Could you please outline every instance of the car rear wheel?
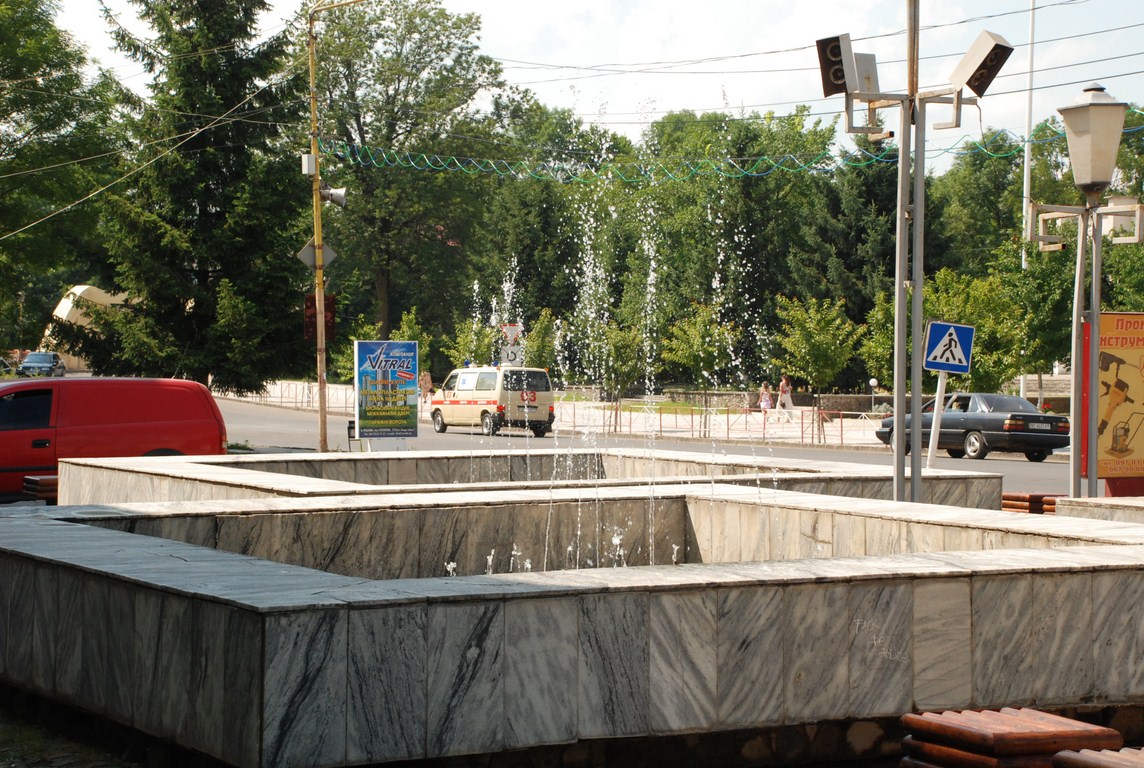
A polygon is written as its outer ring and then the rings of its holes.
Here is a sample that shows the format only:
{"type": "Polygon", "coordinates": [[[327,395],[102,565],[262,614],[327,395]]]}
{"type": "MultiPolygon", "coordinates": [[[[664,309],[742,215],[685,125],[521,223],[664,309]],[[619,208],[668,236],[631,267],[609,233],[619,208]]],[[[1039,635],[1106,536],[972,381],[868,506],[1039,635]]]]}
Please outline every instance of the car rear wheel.
{"type": "Polygon", "coordinates": [[[965,450],[959,449],[955,449],[951,448],[947,449],[947,453],[951,458],[958,459],[964,458],[966,454],[965,450]]]}
{"type": "Polygon", "coordinates": [[[1031,450],[1025,451],[1025,457],[1032,462],[1042,462],[1047,458],[1050,453],[1050,451],[1046,449],[1042,449],[1038,450],[1031,450]]]}
{"type": "Polygon", "coordinates": [[[964,452],[966,457],[976,460],[984,459],[989,450],[981,433],[976,431],[972,431],[967,434],[964,440],[964,452]]]}
{"type": "Polygon", "coordinates": [[[444,420],[441,411],[438,410],[433,412],[432,419],[434,431],[438,433],[444,433],[447,429],[447,425],[444,420]]]}
{"type": "Polygon", "coordinates": [[[481,422],[482,428],[482,433],[487,436],[495,435],[497,431],[497,427],[493,416],[491,413],[485,412],[482,416],[481,422]]]}

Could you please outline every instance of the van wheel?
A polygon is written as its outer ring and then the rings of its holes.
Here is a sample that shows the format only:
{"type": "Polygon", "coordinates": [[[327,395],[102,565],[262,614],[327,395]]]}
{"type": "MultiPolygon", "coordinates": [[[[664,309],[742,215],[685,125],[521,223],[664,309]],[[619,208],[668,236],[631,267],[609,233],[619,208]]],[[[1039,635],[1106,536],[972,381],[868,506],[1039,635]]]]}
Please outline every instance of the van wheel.
{"type": "Polygon", "coordinates": [[[432,420],[434,431],[438,433],[444,433],[447,429],[447,425],[440,410],[435,410],[432,415],[432,420]]]}
{"type": "Polygon", "coordinates": [[[548,425],[536,425],[531,427],[531,430],[534,436],[538,438],[543,437],[548,433],[549,429],[548,425]]]}
{"type": "Polygon", "coordinates": [[[164,448],[165,449],[154,449],[144,454],[145,457],[172,456],[185,455],[176,450],[164,448]]]}
{"type": "Polygon", "coordinates": [[[482,414],[481,424],[482,428],[482,433],[487,436],[491,436],[496,434],[498,430],[495,420],[492,414],[488,412],[482,414]]]}
{"type": "Polygon", "coordinates": [[[951,458],[958,459],[964,458],[966,452],[962,449],[958,449],[950,448],[946,450],[948,454],[951,458]]]}

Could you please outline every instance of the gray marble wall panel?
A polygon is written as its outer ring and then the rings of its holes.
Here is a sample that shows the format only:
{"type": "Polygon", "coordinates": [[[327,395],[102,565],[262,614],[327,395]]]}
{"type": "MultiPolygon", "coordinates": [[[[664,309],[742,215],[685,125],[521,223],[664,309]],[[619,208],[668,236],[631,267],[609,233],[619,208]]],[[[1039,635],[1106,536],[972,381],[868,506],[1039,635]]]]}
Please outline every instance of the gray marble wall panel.
{"type": "MultiPolygon", "coordinates": [[[[186,661],[187,689],[190,694],[188,715],[179,741],[209,754],[217,754],[223,742],[224,721],[223,716],[228,682],[225,676],[229,668],[225,656],[228,607],[215,603],[200,600],[193,602],[189,625],[182,629],[188,636],[189,655],[186,661]]],[[[259,657],[247,655],[247,659],[258,668],[259,657]]]]}
{"type": "MultiPolygon", "coordinates": [[[[18,652],[9,660],[17,674],[27,664],[27,681],[34,691],[47,694],[55,687],[57,679],[57,658],[59,639],[60,610],[58,581],[60,572],[50,566],[35,564],[30,567],[29,591],[18,597],[14,594],[13,603],[21,605],[19,611],[13,610],[14,615],[23,615],[32,619],[26,626],[32,626],[33,643],[26,654],[18,652]],[[23,595],[27,595],[30,605],[24,604],[23,595]]],[[[74,612],[74,601],[69,601],[74,612]]],[[[24,581],[17,573],[17,579],[24,581]]]]}
{"type": "Polygon", "coordinates": [[[651,546],[649,535],[649,506],[647,500],[637,499],[610,500],[602,505],[600,565],[608,567],[651,565],[649,558],[651,546]]]}
{"type": "Polygon", "coordinates": [[[926,478],[923,483],[923,494],[928,497],[926,502],[931,504],[957,506],[968,506],[968,483],[965,479],[943,478],[926,478]]]}
{"type": "Polygon", "coordinates": [[[577,733],[577,676],[579,664],[579,602],[574,598],[512,600],[505,603],[505,649],[504,672],[505,749],[517,749],[533,745],[573,742],[577,733]]]}
{"type": "Polygon", "coordinates": [[[653,514],[651,522],[654,564],[672,564],[686,562],[686,532],[687,500],[677,497],[667,498],[657,497],[653,495],[650,508],[653,514]]]}
{"type": "MultiPolygon", "coordinates": [[[[55,655],[54,678],[47,689],[68,699],[82,702],[85,706],[100,711],[99,703],[87,700],[81,677],[88,662],[102,669],[106,652],[106,637],[91,637],[93,656],[85,659],[85,603],[88,599],[96,601],[96,608],[106,610],[106,585],[80,571],[59,570],[56,579],[58,592],[52,603],[56,608],[50,640],[55,655]]],[[[93,626],[88,630],[94,635],[100,633],[96,630],[103,627],[93,626]]]]}
{"type": "Polygon", "coordinates": [[[780,560],[797,559],[800,548],[800,527],[798,514],[789,509],[781,507],[768,507],[768,520],[770,555],[769,560],[780,560]]]}
{"type": "Polygon", "coordinates": [[[85,629],[85,654],[89,657],[104,649],[105,653],[103,663],[96,665],[86,665],[83,671],[83,687],[89,691],[88,699],[101,703],[103,712],[121,722],[130,723],[133,715],[131,686],[127,682],[135,679],[137,650],[134,644],[134,587],[115,581],[99,579],[106,589],[105,610],[100,611],[99,598],[84,605],[84,619],[86,627],[94,627],[104,639],[92,643],[91,632],[85,629]]]}
{"type": "Polygon", "coordinates": [[[713,535],[717,505],[714,500],[705,498],[689,499],[687,521],[686,563],[707,563],[712,562],[713,554],[713,535]]]}
{"type": "Polygon", "coordinates": [[[649,731],[649,681],[648,594],[640,592],[611,593],[581,597],[578,686],[579,739],[644,735],[649,731]]]}
{"type": "Polygon", "coordinates": [[[331,649],[347,649],[348,629],[348,612],[327,610],[267,615],[264,619],[265,650],[262,685],[263,714],[261,763],[264,768],[275,768],[288,765],[323,766],[342,765],[346,759],[348,657],[344,652],[331,653],[331,649]]]}
{"type": "Polygon", "coordinates": [[[1093,610],[1094,685],[1098,700],[1116,703],[1137,700],[1144,695],[1144,609],[1144,573],[1124,571],[1098,571],[1093,576],[1092,606],[1093,610]]]}
{"type": "Polygon", "coordinates": [[[1092,573],[1036,573],[1032,578],[1032,600],[1029,606],[1032,616],[1031,656],[1038,661],[1033,665],[1033,683],[1038,706],[1057,704],[1066,705],[1073,702],[1091,700],[1093,693],[1093,628],[1092,573]]]}
{"type": "Polygon", "coordinates": [[[650,598],[649,635],[650,657],[650,728],[653,733],[671,733],[683,731],[703,731],[711,729],[717,721],[718,645],[718,597],[714,590],[652,594],[650,598]]]}
{"type": "Polygon", "coordinates": [[[259,765],[261,696],[262,622],[257,614],[235,608],[218,606],[225,616],[225,635],[221,662],[222,670],[222,735],[218,747],[217,757],[228,763],[245,768],[255,768],[259,765]]]}
{"type": "Polygon", "coordinates": [[[948,552],[969,551],[980,551],[983,547],[983,533],[982,529],[963,526],[951,526],[944,527],[943,535],[944,545],[943,549],[948,552]]]}
{"type": "Polygon", "coordinates": [[[193,545],[212,548],[216,548],[216,524],[214,516],[161,516],[163,517],[137,518],[131,522],[131,532],[140,535],[150,536],[188,543],[193,545]]]}
{"type": "Polygon", "coordinates": [[[447,485],[459,482],[468,482],[458,478],[453,469],[458,460],[441,457],[442,458],[424,459],[418,462],[419,483],[438,485],[447,485]]]}
{"type": "Polygon", "coordinates": [[[419,461],[414,458],[404,458],[394,459],[389,462],[388,475],[389,484],[396,485],[416,485],[419,481],[419,461]]]}
{"type": "Polygon", "coordinates": [[[798,516],[799,528],[799,559],[820,559],[833,557],[833,538],[832,513],[813,510],[801,510],[791,513],[798,516]]]}
{"type": "Polygon", "coordinates": [[[282,553],[282,528],[292,515],[259,514],[255,515],[219,515],[216,519],[216,549],[281,562],[289,562],[287,553],[282,553]]]}
{"type": "Polygon", "coordinates": [[[765,507],[753,504],[740,505],[740,529],[741,537],[740,554],[743,562],[760,562],[766,560],[770,552],[769,531],[769,515],[765,507]]]}
{"type": "Polygon", "coordinates": [[[857,718],[892,717],[911,710],[913,698],[913,646],[911,632],[913,624],[913,585],[908,581],[887,581],[853,584],[849,591],[850,643],[849,661],[850,691],[850,715],[857,718]]]}
{"type": "Polygon", "coordinates": [[[906,550],[912,553],[927,553],[944,551],[946,526],[928,525],[917,523],[907,523],[907,539],[906,550]]]}
{"type": "Polygon", "coordinates": [[[972,676],[975,703],[982,707],[1022,705],[1031,702],[1033,657],[1030,640],[1032,627],[1030,613],[1026,608],[1033,598],[1031,577],[1027,574],[975,577],[972,584],[973,672],[972,676]]]}
{"type": "Polygon", "coordinates": [[[862,516],[834,513],[832,517],[833,529],[832,538],[834,557],[860,557],[866,555],[866,518],[862,516]]]}
{"type": "Polygon", "coordinates": [[[914,671],[914,707],[923,710],[937,710],[964,707],[967,702],[973,702],[971,667],[972,663],[971,588],[969,578],[917,580],[913,590],[913,623],[912,654],[914,671]]]}
{"type": "Polygon", "coordinates": [[[720,563],[739,562],[741,558],[740,542],[742,537],[740,512],[740,505],[732,502],[715,501],[711,506],[709,518],[711,522],[709,556],[704,557],[704,562],[720,563]]]}
{"type": "MultiPolygon", "coordinates": [[[[370,485],[389,485],[389,461],[384,459],[364,458],[351,462],[354,469],[353,475],[348,481],[370,485]]],[[[428,462],[432,466],[436,466],[436,462],[428,462]]]]}
{"type": "Polygon", "coordinates": [[[719,591],[719,602],[717,650],[718,678],[718,721],[723,727],[742,728],[778,724],[784,721],[783,589],[769,586],[756,588],[732,588],[719,591]]]}
{"type": "Polygon", "coordinates": [[[783,617],[783,650],[785,662],[784,697],[786,717],[792,722],[804,722],[822,719],[837,719],[847,716],[849,695],[849,672],[850,624],[848,616],[848,587],[844,584],[811,584],[788,587],[785,594],[783,617]]]}
{"type": "Polygon", "coordinates": [[[131,691],[133,716],[131,723],[135,728],[148,733],[168,737],[172,735],[164,729],[162,703],[165,692],[163,687],[164,683],[161,633],[164,625],[164,607],[167,600],[161,592],[150,590],[134,590],[134,620],[132,642],[135,652],[136,667],[134,681],[131,691]]]}
{"type": "Polygon", "coordinates": [[[351,611],[349,615],[349,634],[347,760],[354,764],[425,758],[426,749],[428,608],[426,602],[407,605],[351,611]]]}
{"type": "Polygon", "coordinates": [[[498,601],[476,604],[430,604],[428,615],[427,742],[426,755],[432,757],[501,751],[504,743],[504,666],[505,622],[503,604],[498,601]]]}
{"type": "Polygon", "coordinates": [[[905,553],[907,541],[907,524],[903,521],[885,518],[869,517],[866,524],[866,551],[869,556],[881,556],[905,553]]]}

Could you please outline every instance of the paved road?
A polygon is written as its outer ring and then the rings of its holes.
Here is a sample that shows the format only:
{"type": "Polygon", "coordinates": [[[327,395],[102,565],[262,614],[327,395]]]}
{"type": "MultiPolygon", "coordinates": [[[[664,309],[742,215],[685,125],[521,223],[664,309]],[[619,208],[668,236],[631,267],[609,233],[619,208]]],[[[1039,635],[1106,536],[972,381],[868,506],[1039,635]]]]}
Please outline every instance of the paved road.
{"type": "MultiPolygon", "coordinates": [[[[603,447],[614,446],[694,451],[724,455],[774,456],[888,465],[893,464],[889,449],[865,445],[848,448],[814,448],[778,442],[762,443],[758,442],[664,438],[615,437],[599,433],[571,433],[560,431],[543,438],[536,438],[526,431],[508,429],[493,437],[486,437],[477,429],[450,428],[445,434],[434,433],[428,422],[423,422],[417,438],[406,441],[405,448],[411,450],[451,450],[528,449],[532,447],[603,447]]],[[[260,405],[247,402],[220,399],[219,404],[226,421],[230,443],[246,444],[256,449],[315,450],[318,444],[318,418],[315,412],[260,405]]],[[[995,472],[1004,476],[1003,490],[1017,492],[1068,493],[1068,470],[1059,462],[1032,463],[1017,455],[993,454],[981,461],[948,458],[943,453],[936,458],[936,468],[995,472]]],[[[328,445],[331,450],[351,450],[346,431],[347,415],[333,415],[327,421],[328,445]]],[[[373,440],[373,450],[389,450],[398,447],[394,441],[373,440]]]]}

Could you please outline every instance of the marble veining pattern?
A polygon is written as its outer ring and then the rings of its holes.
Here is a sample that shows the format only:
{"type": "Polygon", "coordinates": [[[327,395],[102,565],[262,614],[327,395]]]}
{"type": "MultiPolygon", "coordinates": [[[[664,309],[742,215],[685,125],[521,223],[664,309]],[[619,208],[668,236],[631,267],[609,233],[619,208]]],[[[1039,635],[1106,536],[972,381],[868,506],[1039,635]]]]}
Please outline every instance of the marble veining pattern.
{"type": "Polygon", "coordinates": [[[271,615],[266,617],[264,626],[265,644],[262,683],[263,713],[262,736],[262,765],[266,768],[288,765],[339,765],[345,761],[347,724],[347,659],[344,652],[330,653],[331,649],[347,648],[348,620],[346,612],[326,610],[271,615]]]}
{"type": "Polygon", "coordinates": [[[850,647],[849,658],[849,690],[850,714],[860,717],[877,716],[893,717],[910,710],[913,697],[913,652],[911,631],[913,622],[913,584],[907,580],[862,582],[851,586],[849,596],[850,647]]]}
{"type": "Polygon", "coordinates": [[[649,681],[648,594],[644,592],[586,595],[580,599],[581,615],[579,623],[580,641],[578,688],[579,738],[598,738],[641,735],[649,731],[649,681]]]}
{"type": "Polygon", "coordinates": [[[505,670],[504,697],[505,719],[505,748],[512,749],[538,744],[567,743],[575,740],[577,731],[577,676],[579,665],[579,602],[575,597],[508,601],[505,607],[505,670]]]}
{"type": "Polygon", "coordinates": [[[975,700],[972,694],[971,655],[972,641],[970,597],[970,580],[965,578],[919,580],[915,582],[913,590],[912,654],[915,673],[914,686],[914,703],[917,708],[926,710],[953,709],[975,700]]]}
{"type": "Polygon", "coordinates": [[[718,619],[718,599],[714,589],[697,592],[653,594],[650,599],[649,621],[650,669],[655,671],[650,676],[650,725],[652,732],[664,733],[710,729],[716,722],[718,619]]]}
{"type": "Polygon", "coordinates": [[[718,722],[725,727],[734,728],[754,727],[781,723],[784,719],[784,702],[783,607],[784,591],[781,587],[766,586],[755,588],[728,588],[719,590],[717,652],[718,696],[718,722]]]}
{"type": "Polygon", "coordinates": [[[1033,688],[1037,693],[1037,704],[1062,704],[1091,698],[1093,693],[1093,630],[1092,573],[1040,573],[1032,577],[1031,655],[1038,661],[1033,666],[1033,688]]]}
{"type": "Polygon", "coordinates": [[[1033,597],[1031,578],[1028,574],[985,576],[974,578],[972,586],[973,668],[973,684],[975,703],[985,708],[1000,705],[1023,705],[1031,702],[1033,676],[1033,658],[1030,637],[1032,626],[1031,615],[1022,607],[1030,605],[1033,597]]]}
{"type": "Polygon", "coordinates": [[[428,635],[428,608],[426,602],[390,607],[350,611],[349,619],[347,758],[351,763],[368,763],[422,758],[426,756],[428,635]]]}
{"type": "Polygon", "coordinates": [[[428,612],[427,757],[498,751],[503,748],[504,694],[504,649],[505,627],[503,602],[489,602],[477,604],[451,604],[431,605],[428,612]]]}
{"type": "Polygon", "coordinates": [[[848,714],[850,626],[848,611],[848,587],[844,584],[812,584],[787,587],[783,609],[784,698],[787,719],[794,722],[842,718],[848,714]]]}

